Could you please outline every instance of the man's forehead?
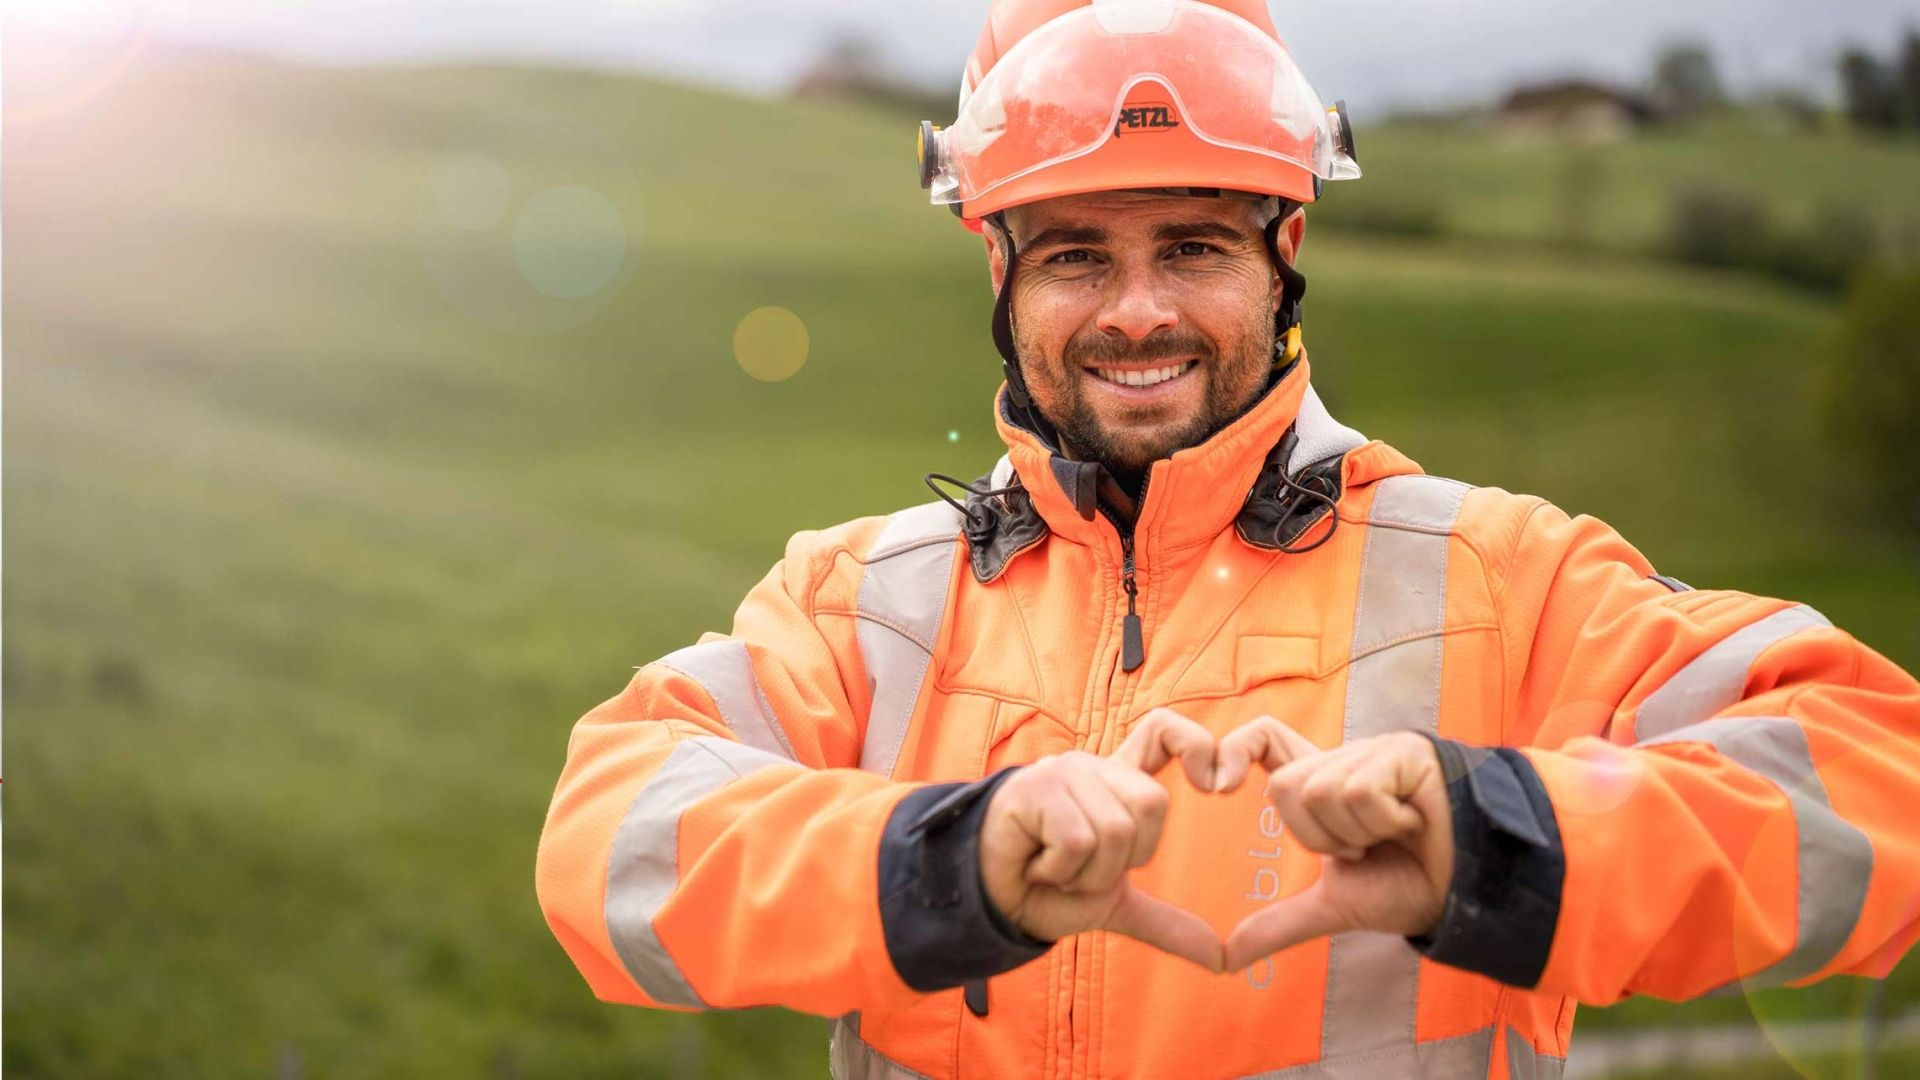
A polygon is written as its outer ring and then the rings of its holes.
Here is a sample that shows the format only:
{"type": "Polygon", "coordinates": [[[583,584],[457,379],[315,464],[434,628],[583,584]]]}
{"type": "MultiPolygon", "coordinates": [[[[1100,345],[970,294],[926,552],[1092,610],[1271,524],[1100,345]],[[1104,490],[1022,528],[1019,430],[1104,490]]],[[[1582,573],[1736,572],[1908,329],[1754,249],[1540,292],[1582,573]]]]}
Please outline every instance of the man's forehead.
{"type": "Polygon", "coordinates": [[[1117,232],[1133,222],[1143,226],[1174,218],[1196,221],[1212,221],[1257,231],[1264,227],[1272,200],[1268,197],[1235,191],[1201,194],[1156,189],[1105,191],[1062,196],[1008,209],[1007,218],[1017,237],[1031,234],[1043,228],[1062,226],[1089,226],[1117,232]]]}

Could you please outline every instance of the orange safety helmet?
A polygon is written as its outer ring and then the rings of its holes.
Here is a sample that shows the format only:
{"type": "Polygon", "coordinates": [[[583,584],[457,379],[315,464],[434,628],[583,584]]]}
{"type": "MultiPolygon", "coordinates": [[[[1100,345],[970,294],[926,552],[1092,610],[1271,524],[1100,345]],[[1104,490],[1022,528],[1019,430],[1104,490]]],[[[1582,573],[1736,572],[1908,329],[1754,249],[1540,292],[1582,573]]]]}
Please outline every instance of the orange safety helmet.
{"type": "Polygon", "coordinates": [[[1101,190],[1196,187],[1246,191],[1306,204],[1317,199],[1324,181],[1359,177],[1345,106],[1325,107],[1279,38],[1261,0],[996,0],[963,77],[956,120],[944,130],[923,120],[919,140],[920,179],[936,204],[947,204],[973,228],[994,212],[1042,199],[1101,190]]]}

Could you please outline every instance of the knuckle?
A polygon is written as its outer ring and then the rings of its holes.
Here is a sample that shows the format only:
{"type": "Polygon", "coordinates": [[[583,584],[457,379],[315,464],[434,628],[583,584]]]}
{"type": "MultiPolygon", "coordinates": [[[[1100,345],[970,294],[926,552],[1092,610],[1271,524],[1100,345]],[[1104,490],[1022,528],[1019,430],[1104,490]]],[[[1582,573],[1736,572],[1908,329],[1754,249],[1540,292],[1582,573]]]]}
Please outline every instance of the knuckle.
{"type": "Polygon", "coordinates": [[[1307,779],[1301,787],[1302,797],[1311,804],[1322,805],[1333,801],[1340,793],[1342,786],[1321,776],[1315,776],[1307,779]]]}
{"type": "Polygon", "coordinates": [[[1370,802],[1374,793],[1371,785],[1359,780],[1348,780],[1340,789],[1339,798],[1346,805],[1350,807],[1357,807],[1362,806],[1370,802]]]}
{"type": "Polygon", "coordinates": [[[1139,792],[1136,798],[1137,805],[1142,812],[1157,816],[1164,815],[1169,808],[1171,797],[1167,790],[1158,784],[1151,784],[1139,792]]]}
{"type": "Polygon", "coordinates": [[[1075,856],[1083,856],[1095,849],[1096,837],[1092,829],[1083,824],[1077,824],[1064,830],[1058,839],[1057,846],[1065,853],[1075,856]]]}

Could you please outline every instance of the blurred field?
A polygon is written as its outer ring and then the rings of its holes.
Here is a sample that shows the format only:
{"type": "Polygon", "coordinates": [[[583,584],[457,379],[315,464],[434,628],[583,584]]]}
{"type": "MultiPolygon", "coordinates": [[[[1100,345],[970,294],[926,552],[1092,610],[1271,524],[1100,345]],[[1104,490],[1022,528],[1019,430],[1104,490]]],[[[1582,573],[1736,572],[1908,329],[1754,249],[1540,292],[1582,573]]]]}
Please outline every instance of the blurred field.
{"type": "Polygon", "coordinates": [[[1426,221],[1439,232],[1494,242],[1577,246],[1612,252],[1656,253],[1668,247],[1678,196],[1708,192],[1727,199],[1749,200],[1781,230],[1798,235],[1832,221],[1857,218],[1896,248],[1912,251],[1920,241],[1920,143],[1840,128],[1800,130],[1772,112],[1752,111],[1727,114],[1693,125],[1654,127],[1623,141],[1588,144],[1507,133],[1494,124],[1482,131],[1404,121],[1364,130],[1357,142],[1366,180],[1336,190],[1343,205],[1331,212],[1345,220],[1391,226],[1392,222],[1426,221]]]}
{"type": "MultiPolygon", "coordinates": [[[[728,622],[733,605],[795,531],[924,501],[923,471],[978,475],[998,456],[987,404],[997,380],[979,242],[920,201],[900,118],[847,106],[768,104],[634,78],[510,68],[318,71],[229,57],[151,53],[96,98],[5,131],[5,701],[11,769],[5,909],[7,1071],[14,1076],[824,1076],[825,1024],[774,1011],[682,1018],[597,1004],[546,932],[532,894],[533,849],[572,721],[648,660],[728,622]],[[731,354],[737,322],[765,304],[792,309],[809,330],[809,361],[786,383],[748,379],[731,354]]],[[[1426,247],[1308,234],[1309,338],[1319,383],[1337,415],[1445,474],[1541,494],[1614,523],[1670,575],[1803,599],[1910,668],[1920,664],[1920,578],[1912,549],[1865,526],[1858,496],[1814,437],[1812,358],[1833,327],[1829,303],[1746,278],[1686,272],[1623,253],[1578,258],[1467,239],[1426,247]]],[[[1746,1016],[1737,1000],[1583,1011],[1589,1026],[1746,1016]]],[[[1857,1010],[1862,982],[1759,999],[1766,1019],[1857,1010]]],[[[1406,185],[1421,159],[1382,136],[1362,146],[1373,183],[1406,185]]],[[[1911,208],[1918,155],[1898,150],[1865,197],[1911,208]]],[[[1887,996],[1894,1010],[1920,1005],[1920,962],[1908,959],[1887,996]]],[[[1704,144],[1699,160],[1735,172],[1741,154],[1704,144]]]]}

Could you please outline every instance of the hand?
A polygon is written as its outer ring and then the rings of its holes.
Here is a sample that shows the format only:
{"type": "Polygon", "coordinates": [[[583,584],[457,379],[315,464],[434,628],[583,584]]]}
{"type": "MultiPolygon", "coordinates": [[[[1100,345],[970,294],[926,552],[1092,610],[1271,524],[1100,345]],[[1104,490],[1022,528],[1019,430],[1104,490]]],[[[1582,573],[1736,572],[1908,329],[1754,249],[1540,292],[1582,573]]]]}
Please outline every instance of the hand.
{"type": "Polygon", "coordinates": [[[1232,791],[1242,783],[1255,762],[1270,772],[1265,791],[1285,826],[1305,848],[1323,855],[1321,877],[1309,889],[1272,903],[1244,919],[1225,941],[1225,970],[1239,970],[1259,958],[1314,938],[1357,928],[1413,935],[1427,932],[1439,919],[1451,879],[1453,860],[1452,825],[1443,772],[1431,742],[1415,733],[1395,733],[1367,738],[1325,751],[1272,717],[1260,717],[1229,734],[1219,743],[1216,791],[1232,791]]]}
{"type": "Polygon", "coordinates": [[[1051,941],[1078,932],[1103,929],[1126,935],[1215,972],[1223,970],[1223,946],[1213,928],[1197,915],[1134,888],[1128,872],[1149,862],[1157,849],[1169,800],[1168,792],[1153,776],[1178,756],[1197,790],[1214,790],[1215,742],[1211,733],[1179,714],[1161,708],[1145,716],[1110,759],[1079,751],[1045,757],[1019,770],[992,794],[980,834],[980,869],[990,902],[1012,923],[1035,938],[1051,941]]]}

